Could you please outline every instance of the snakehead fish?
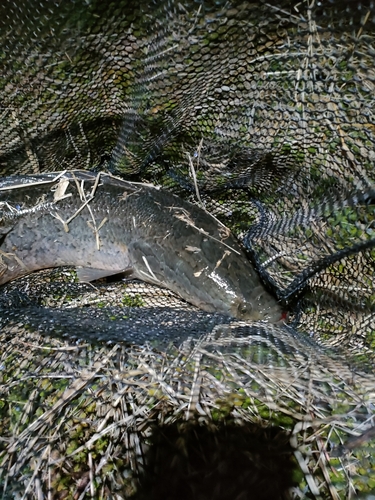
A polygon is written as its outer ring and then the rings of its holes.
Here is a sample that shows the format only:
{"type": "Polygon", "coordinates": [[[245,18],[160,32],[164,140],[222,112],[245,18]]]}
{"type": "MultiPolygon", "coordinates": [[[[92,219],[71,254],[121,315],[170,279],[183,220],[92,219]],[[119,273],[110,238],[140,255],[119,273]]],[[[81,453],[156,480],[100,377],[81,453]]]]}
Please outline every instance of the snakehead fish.
{"type": "Polygon", "coordinates": [[[128,182],[105,173],[97,174],[79,170],[71,172],[9,177],[0,180],[0,285],[36,270],[61,266],[76,266],[79,280],[89,282],[99,278],[120,273],[170,289],[188,302],[208,312],[220,312],[236,318],[277,322],[283,315],[277,301],[265,289],[237,241],[227,228],[204,210],[162,189],[146,184],[128,182]]]}

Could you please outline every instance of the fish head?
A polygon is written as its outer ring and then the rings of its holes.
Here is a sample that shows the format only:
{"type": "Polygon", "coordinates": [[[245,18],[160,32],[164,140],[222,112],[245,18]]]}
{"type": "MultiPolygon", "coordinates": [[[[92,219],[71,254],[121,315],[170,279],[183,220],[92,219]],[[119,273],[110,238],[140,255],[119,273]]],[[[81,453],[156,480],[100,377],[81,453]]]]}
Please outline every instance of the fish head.
{"type": "Polygon", "coordinates": [[[230,305],[230,315],[238,319],[245,321],[263,321],[271,323],[277,323],[283,319],[283,311],[280,305],[273,296],[268,293],[260,284],[252,290],[252,292],[245,297],[242,293],[237,293],[237,295],[230,305]]]}
{"type": "Polygon", "coordinates": [[[237,257],[231,263],[230,260],[227,267],[224,262],[220,266],[210,270],[208,265],[199,276],[199,280],[195,287],[197,294],[189,300],[202,309],[212,312],[220,312],[244,321],[263,321],[273,323],[279,322],[282,318],[282,309],[276,298],[268,292],[260,281],[258,276],[247,261],[245,266],[237,257]]]}
{"type": "MultiPolygon", "coordinates": [[[[218,255],[216,256],[214,268],[208,264],[208,259],[202,275],[202,280],[203,288],[208,292],[207,303],[211,302],[217,312],[223,312],[235,318],[246,321],[264,321],[272,323],[276,323],[282,319],[282,309],[276,298],[265,288],[258,275],[252,265],[242,253],[224,251],[223,255],[218,249],[218,255]]],[[[211,258],[214,253],[211,249],[211,258]]],[[[200,305],[203,310],[204,306],[200,305]]]]}

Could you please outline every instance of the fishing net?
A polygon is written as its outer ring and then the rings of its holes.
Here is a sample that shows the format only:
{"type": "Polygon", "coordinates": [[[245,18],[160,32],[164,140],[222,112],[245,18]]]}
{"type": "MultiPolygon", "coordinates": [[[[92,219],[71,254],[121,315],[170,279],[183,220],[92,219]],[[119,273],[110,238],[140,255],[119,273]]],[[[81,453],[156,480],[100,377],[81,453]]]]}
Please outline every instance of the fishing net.
{"type": "Polygon", "coordinates": [[[5,0],[0,6],[0,176],[29,175],[37,180],[40,173],[81,169],[109,173],[131,181],[152,183],[202,207],[232,230],[267,288],[278,299],[287,313],[285,324],[248,323],[198,310],[167,290],[135,281],[102,281],[91,285],[78,283],[71,268],[43,271],[2,286],[0,298],[1,347],[0,426],[0,485],[3,498],[354,498],[370,498],[375,488],[374,428],[375,264],[374,101],[375,78],[374,63],[375,5],[347,0],[284,2],[171,1],[107,2],[75,0],[62,2],[5,0]]]}

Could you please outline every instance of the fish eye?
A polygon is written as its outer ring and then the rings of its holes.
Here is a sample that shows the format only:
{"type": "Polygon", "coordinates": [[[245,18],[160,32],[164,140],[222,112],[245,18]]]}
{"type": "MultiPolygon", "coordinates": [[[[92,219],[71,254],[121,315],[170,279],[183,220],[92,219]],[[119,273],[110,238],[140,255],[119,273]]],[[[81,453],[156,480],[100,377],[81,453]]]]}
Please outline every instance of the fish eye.
{"type": "Polygon", "coordinates": [[[240,303],[238,306],[238,311],[239,315],[244,316],[250,313],[252,309],[251,305],[245,302],[240,302],[240,303]]]}

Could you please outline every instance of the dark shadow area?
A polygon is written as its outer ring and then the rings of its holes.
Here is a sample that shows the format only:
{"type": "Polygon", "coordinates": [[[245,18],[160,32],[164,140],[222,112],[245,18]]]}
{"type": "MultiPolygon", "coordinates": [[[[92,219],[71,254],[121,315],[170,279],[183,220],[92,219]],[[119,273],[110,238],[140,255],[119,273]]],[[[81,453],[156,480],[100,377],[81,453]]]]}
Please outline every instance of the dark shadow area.
{"type": "Polygon", "coordinates": [[[274,500],[286,498],[286,492],[293,484],[293,473],[296,467],[287,434],[283,429],[275,427],[266,428],[253,424],[236,425],[233,421],[223,421],[217,424],[206,424],[181,422],[155,428],[151,438],[151,445],[145,456],[146,465],[138,493],[135,498],[139,500],[207,500],[274,500]]]}
{"type": "MultiPolygon", "coordinates": [[[[101,289],[105,291],[106,281],[100,283],[100,289],[96,290],[99,304],[69,307],[69,302],[80,297],[85,292],[93,290],[92,286],[84,283],[64,282],[59,274],[59,269],[52,269],[33,274],[0,287],[0,328],[11,332],[13,327],[22,325],[28,331],[47,336],[52,336],[70,340],[82,340],[92,342],[120,342],[141,345],[147,342],[158,348],[164,349],[172,343],[177,346],[188,338],[197,338],[212,331],[216,325],[230,323],[232,319],[222,314],[211,314],[193,307],[184,310],[166,305],[142,307],[125,305],[119,306],[104,306],[100,303],[101,289]],[[50,298],[52,303],[63,296],[68,297],[63,307],[45,307],[45,300],[50,298]]],[[[118,290],[118,296],[122,297],[127,290],[118,290]]],[[[113,283],[118,276],[110,277],[109,283],[113,283]]]]}
{"type": "MultiPolygon", "coordinates": [[[[140,308],[130,307],[108,307],[101,309],[93,307],[75,308],[64,310],[42,307],[30,306],[11,311],[7,316],[7,325],[9,329],[13,326],[21,323],[26,326],[27,330],[43,335],[58,337],[70,340],[83,340],[91,342],[121,342],[142,345],[146,342],[151,343],[154,347],[165,348],[172,342],[177,346],[189,338],[194,338],[198,339],[201,335],[209,333],[217,325],[234,321],[226,316],[206,313],[202,311],[182,311],[175,308],[165,307],[140,308]]],[[[0,310],[0,322],[2,320],[0,310]]]]}

